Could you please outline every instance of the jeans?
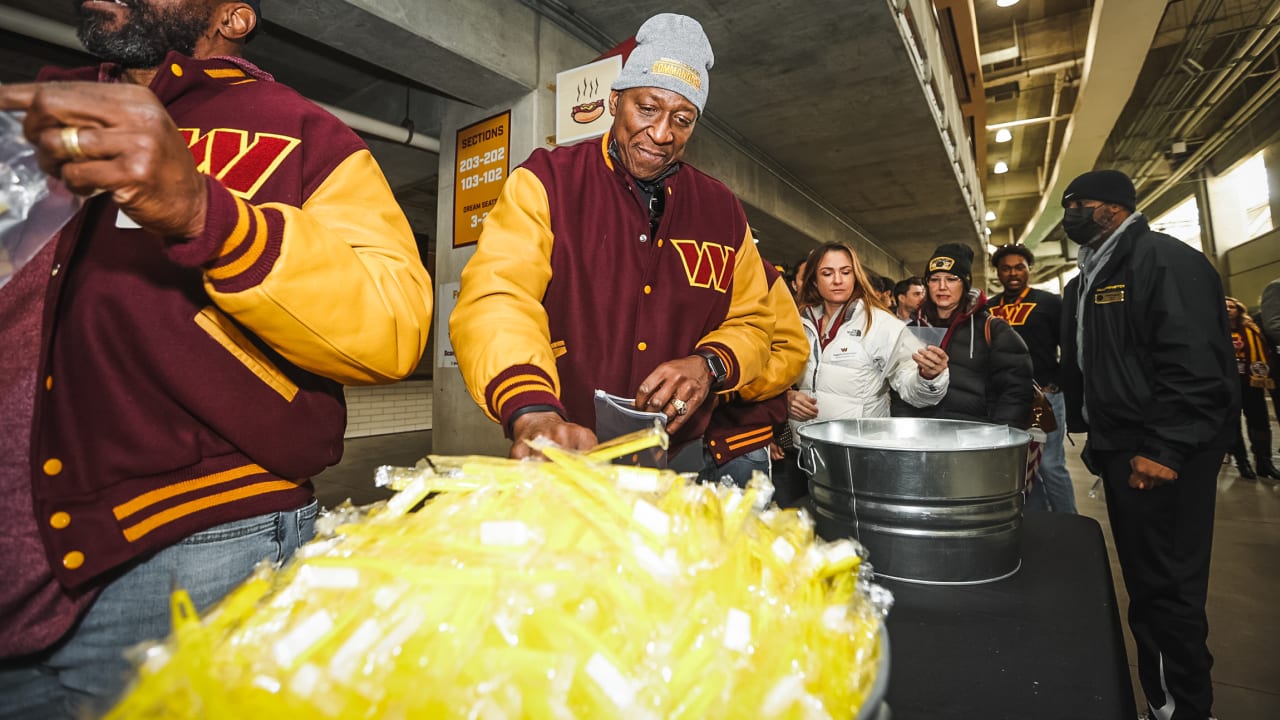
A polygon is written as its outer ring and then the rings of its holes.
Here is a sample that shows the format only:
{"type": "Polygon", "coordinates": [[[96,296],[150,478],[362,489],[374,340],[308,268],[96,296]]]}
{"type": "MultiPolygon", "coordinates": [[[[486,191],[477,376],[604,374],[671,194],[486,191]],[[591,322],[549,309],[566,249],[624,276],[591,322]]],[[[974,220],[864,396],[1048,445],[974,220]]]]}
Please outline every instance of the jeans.
{"type": "Polygon", "coordinates": [[[759,471],[767,477],[771,476],[771,463],[769,455],[769,449],[766,445],[734,458],[721,466],[716,466],[709,452],[704,449],[704,466],[698,477],[700,482],[719,482],[723,477],[728,476],[733,484],[739,487],[745,488],[754,471],[759,471]]]}
{"type": "Polygon", "coordinates": [[[68,636],[52,648],[32,656],[0,662],[0,718],[46,719],[102,716],[111,707],[134,674],[134,664],[127,659],[124,651],[141,642],[165,638],[171,629],[169,600],[173,588],[187,589],[197,610],[202,613],[246,579],[261,559],[280,563],[313,536],[318,503],[314,501],[293,511],[271,513],[220,525],[190,536],[180,542],[128,566],[108,584],[68,636]]]}
{"type": "Polygon", "coordinates": [[[1037,487],[1033,487],[1028,503],[1053,512],[1076,513],[1077,509],[1072,482],[1066,466],[1064,443],[1066,432],[1065,402],[1061,392],[1046,392],[1044,392],[1050,403],[1057,421],[1058,429],[1048,435],[1043,447],[1041,462],[1037,472],[1037,485],[1041,494],[1037,497],[1037,487]]]}

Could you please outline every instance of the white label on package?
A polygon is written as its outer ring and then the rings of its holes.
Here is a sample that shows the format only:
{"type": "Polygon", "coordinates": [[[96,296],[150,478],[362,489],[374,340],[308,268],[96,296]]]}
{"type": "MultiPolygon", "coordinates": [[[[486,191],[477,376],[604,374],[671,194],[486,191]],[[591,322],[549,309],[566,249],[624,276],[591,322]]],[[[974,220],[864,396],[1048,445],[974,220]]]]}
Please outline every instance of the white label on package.
{"type": "Polygon", "coordinates": [[[640,566],[656,578],[663,580],[671,578],[679,571],[671,555],[665,554],[661,557],[640,538],[633,536],[636,558],[640,566]]]}
{"type": "Polygon", "coordinates": [[[723,644],[729,649],[745,653],[751,644],[751,616],[744,611],[730,607],[725,624],[723,644]]]}
{"type": "Polygon", "coordinates": [[[313,565],[304,565],[299,571],[299,582],[306,586],[327,589],[353,589],[359,586],[360,577],[358,569],[347,567],[325,567],[313,565]]]}
{"type": "Polygon", "coordinates": [[[316,641],[329,632],[333,625],[333,620],[326,611],[321,609],[300,623],[275,644],[273,653],[277,663],[283,667],[290,667],[296,659],[316,641]]]}
{"type": "Polygon", "coordinates": [[[367,619],[358,628],[338,649],[333,655],[329,665],[329,676],[344,682],[351,677],[368,651],[381,636],[380,623],[373,619],[367,619]]]}
{"type": "Polygon", "coordinates": [[[857,548],[853,542],[847,539],[840,539],[827,546],[827,559],[830,564],[837,564],[852,559],[857,556],[857,548]]]}
{"type": "Polygon", "coordinates": [[[633,507],[633,518],[641,525],[662,539],[667,536],[670,528],[670,516],[655,506],[643,499],[637,499],[633,507]]]}
{"type": "Polygon", "coordinates": [[[514,546],[522,546],[528,544],[530,537],[529,527],[521,521],[488,521],[481,524],[480,531],[481,543],[485,545],[514,546]]]}
{"type": "Polygon", "coordinates": [[[766,695],[761,706],[761,716],[766,717],[776,717],[790,708],[804,693],[803,679],[795,675],[788,675],[779,680],[766,695]]]}
{"type": "Polygon", "coordinates": [[[298,697],[312,697],[322,678],[319,668],[310,662],[302,666],[294,673],[289,685],[291,692],[298,697]]]}
{"type": "Polygon", "coordinates": [[[796,550],[794,546],[783,537],[777,537],[771,546],[774,553],[783,563],[791,563],[794,559],[796,555],[796,550]]]}
{"type": "Polygon", "coordinates": [[[636,691],[631,682],[608,660],[597,652],[590,658],[585,667],[586,673],[619,708],[624,709],[628,708],[634,703],[636,691]]]}
{"type": "Polygon", "coordinates": [[[658,472],[650,468],[642,468],[626,466],[617,466],[616,471],[617,486],[621,489],[641,493],[657,493],[660,488],[658,472]]]}
{"type": "Polygon", "coordinates": [[[844,606],[837,605],[828,607],[823,611],[822,618],[822,623],[824,627],[835,632],[842,632],[849,628],[848,609],[844,606]]]}

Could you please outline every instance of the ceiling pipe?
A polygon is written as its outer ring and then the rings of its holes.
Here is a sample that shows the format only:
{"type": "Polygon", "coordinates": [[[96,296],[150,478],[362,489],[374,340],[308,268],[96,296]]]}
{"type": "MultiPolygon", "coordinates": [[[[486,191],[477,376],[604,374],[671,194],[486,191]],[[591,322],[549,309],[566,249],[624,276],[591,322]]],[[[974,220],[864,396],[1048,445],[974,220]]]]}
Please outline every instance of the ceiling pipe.
{"type": "MultiPolygon", "coordinates": [[[[1166,137],[1171,140],[1179,139],[1198,125],[1221,99],[1238,88],[1242,83],[1262,61],[1269,58],[1280,35],[1280,0],[1275,0],[1244,41],[1225,64],[1218,70],[1214,71],[1217,75],[1197,96],[1190,104],[1190,112],[1183,114],[1166,137]]],[[[1135,180],[1141,181],[1148,178],[1159,158],[1158,154],[1145,162],[1136,174],[1135,180]]]]}
{"type": "Polygon", "coordinates": [[[1182,117],[1174,127],[1172,135],[1176,138],[1184,131],[1193,129],[1224,96],[1230,92],[1260,63],[1268,58],[1270,47],[1280,35],[1280,25],[1275,24],[1280,18],[1280,0],[1276,0],[1270,7],[1236,52],[1231,57],[1222,69],[1217,70],[1218,78],[1203,90],[1191,103],[1192,111],[1182,117]]]}
{"type": "MultiPolygon", "coordinates": [[[[88,52],[76,36],[75,28],[61,23],[13,8],[0,6],[0,28],[21,35],[79,52],[88,52]]],[[[323,103],[312,101],[358,132],[436,154],[440,152],[440,142],[438,138],[413,133],[406,128],[323,103]]]]}
{"type": "MultiPolygon", "coordinates": [[[[1054,77],[1054,89],[1049,117],[1048,130],[1043,163],[1042,167],[1047,168],[1051,167],[1050,162],[1054,145],[1056,123],[1062,91],[1065,79],[1065,71],[1059,71],[1054,77]]],[[[1045,189],[1043,179],[1039,188],[1043,193],[1045,189]]]]}
{"type": "Polygon", "coordinates": [[[1174,121],[1167,109],[1180,106],[1193,83],[1186,81],[1184,68],[1195,52],[1205,47],[1206,39],[1215,17],[1222,8],[1222,0],[1207,1],[1199,5],[1186,26],[1184,34],[1166,68],[1146,100],[1144,110],[1126,130],[1124,135],[1116,144],[1114,155],[1118,157],[1138,157],[1146,155],[1150,158],[1134,176],[1135,184],[1139,184],[1154,161],[1156,147],[1171,135],[1168,129],[1174,121]]]}
{"type": "Polygon", "coordinates": [[[1152,191],[1143,193],[1144,198],[1139,204],[1140,209],[1148,207],[1166,193],[1173,189],[1181,179],[1197,169],[1251,121],[1280,90],[1280,74],[1275,74],[1261,89],[1247,100],[1223,125],[1218,131],[1152,191]]]}
{"type": "Polygon", "coordinates": [[[1048,116],[1018,120],[995,124],[987,125],[986,130],[991,131],[998,130],[1004,128],[1009,128],[1039,124],[1052,123],[1070,118],[1070,113],[1059,115],[1057,113],[1059,95],[1061,90],[1059,87],[1055,87],[1053,107],[1053,113],[1048,116]]]}
{"type": "Polygon", "coordinates": [[[984,75],[984,89],[1006,83],[1014,78],[1019,80],[1038,76],[1056,74],[1081,67],[1083,62],[1081,57],[1069,60],[1025,69],[1018,69],[993,73],[984,75]]]}

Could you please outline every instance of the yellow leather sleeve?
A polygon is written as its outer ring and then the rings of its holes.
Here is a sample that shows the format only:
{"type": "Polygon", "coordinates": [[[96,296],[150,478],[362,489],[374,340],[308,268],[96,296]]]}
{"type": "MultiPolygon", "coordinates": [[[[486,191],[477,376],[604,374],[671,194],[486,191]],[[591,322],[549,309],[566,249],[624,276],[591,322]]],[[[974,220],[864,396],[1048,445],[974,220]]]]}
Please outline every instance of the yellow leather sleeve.
{"type": "Polygon", "coordinates": [[[248,207],[260,219],[268,209],[284,217],[280,255],[262,282],[239,292],[220,293],[209,273],[226,275],[233,267],[215,268],[207,272],[204,285],[215,304],[296,366],[326,378],[350,385],[384,383],[404,378],[417,367],[427,344],[433,300],[431,279],[420,258],[411,229],[379,167],[368,150],[360,150],[341,162],[300,207],[271,202],[248,207]]]}
{"type": "Polygon", "coordinates": [[[743,386],[740,392],[742,398],[751,401],[760,401],[772,398],[789,388],[805,369],[810,349],[803,328],[798,310],[783,278],[778,278],[770,287],[767,300],[775,318],[770,354],[764,370],[759,377],[743,386]]]}
{"type": "MultiPolygon", "coordinates": [[[[761,258],[748,229],[740,250],[736,253],[730,307],[724,320],[719,327],[699,340],[698,346],[717,344],[727,347],[732,354],[732,362],[736,367],[736,381],[721,390],[739,390],[745,385],[757,379],[763,372],[769,358],[774,322],[774,311],[766,302],[769,289],[761,258]]],[[[731,377],[735,376],[731,368],[731,377]]]]}
{"type": "Polygon", "coordinates": [[[559,395],[559,380],[550,338],[548,318],[541,301],[551,277],[551,255],[553,240],[547,191],[533,173],[523,167],[515,169],[504,184],[498,201],[487,217],[476,250],[462,271],[458,301],[450,319],[450,335],[460,370],[471,396],[490,418],[499,421],[500,407],[490,407],[485,391],[499,374],[513,367],[531,365],[541,370],[551,381],[551,393],[559,395]]]}

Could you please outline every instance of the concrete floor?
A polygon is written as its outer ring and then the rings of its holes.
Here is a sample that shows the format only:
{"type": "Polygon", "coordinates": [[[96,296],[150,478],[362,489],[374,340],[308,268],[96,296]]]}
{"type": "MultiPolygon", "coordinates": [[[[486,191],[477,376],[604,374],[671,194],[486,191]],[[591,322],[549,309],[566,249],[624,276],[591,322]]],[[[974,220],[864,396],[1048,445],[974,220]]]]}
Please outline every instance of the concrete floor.
{"type": "MultiPolygon", "coordinates": [[[[1280,718],[1280,488],[1242,480],[1232,465],[1224,465],[1219,476],[1215,532],[1208,609],[1210,625],[1209,647],[1214,654],[1215,715],[1224,720],[1264,720],[1280,718]]],[[[321,504],[329,508],[349,497],[358,505],[387,498],[391,494],[373,486],[373,472],[378,465],[411,465],[431,448],[431,431],[422,431],[347,440],[343,461],[314,479],[321,504]]],[[[1127,608],[1127,599],[1115,555],[1101,487],[1095,499],[1089,495],[1093,480],[1078,457],[1085,436],[1075,436],[1076,446],[1067,445],[1068,466],[1072,474],[1080,512],[1097,520],[1104,528],[1121,608],[1127,608]]],[[[1126,644],[1139,708],[1144,707],[1137,679],[1133,643],[1126,629],[1126,644]]],[[[1273,426],[1276,438],[1280,441],[1280,430],[1273,426]]]]}

